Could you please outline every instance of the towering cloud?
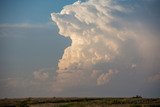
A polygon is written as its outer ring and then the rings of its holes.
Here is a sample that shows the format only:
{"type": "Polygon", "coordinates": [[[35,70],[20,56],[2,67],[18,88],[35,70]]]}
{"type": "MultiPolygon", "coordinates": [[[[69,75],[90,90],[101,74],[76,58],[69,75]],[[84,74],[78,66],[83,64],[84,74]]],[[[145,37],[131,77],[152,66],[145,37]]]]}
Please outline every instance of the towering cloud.
{"type": "Polygon", "coordinates": [[[57,75],[53,86],[55,91],[62,91],[63,89],[79,87],[85,87],[107,85],[112,79],[116,78],[116,75],[122,72],[138,71],[143,70],[144,66],[143,62],[146,61],[147,55],[145,54],[146,52],[150,55],[152,48],[156,45],[150,47],[146,46],[152,44],[154,40],[153,37],[149,36],[147,29],[143,23],[140,23],[136,20],[129,18],[129,14],[134,14],[134,9],[125,6],[125,2],[119,2],[115,0],[88,0],[85,2],[80,2],[80,1],[73,3],[75,4],[65,6],[60,13],[51,13],[52,19],[57,25],[59,29],[59,33],[63,36],[71,38],[71,45],[63,51],[64,53],[58,64],[58,70],[56,71],[57,75]]]}

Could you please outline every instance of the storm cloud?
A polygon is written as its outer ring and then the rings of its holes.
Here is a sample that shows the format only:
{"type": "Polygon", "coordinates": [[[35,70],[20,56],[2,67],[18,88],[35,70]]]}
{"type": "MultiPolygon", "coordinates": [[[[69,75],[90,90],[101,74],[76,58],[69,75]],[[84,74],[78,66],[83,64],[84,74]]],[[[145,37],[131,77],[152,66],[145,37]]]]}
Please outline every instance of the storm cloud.
{"type": "MultiPolygon", "coordinates": [[[[63,36],[71,39],[71,45],[65,49],[62,58],[59,60],[57,74],[56,78],[53,84],[53,90],[58,91],[62,91],[68,89],[86,87],[95,87],[104,86],[108,87],[107,84],[113,80],[119,80],[116,78],[130,78],[131,74],[136,77],[131,81],[137,82],[138,81],[143,84],[147,79],[149,75],[154,73],[158,73],[160,58],[158,54],[160,51],[158,47],[160,46],[159,42],[159,38],[157,30],[151,24],[156,11],[150,7],[155,6],[155,1],[134,1],[98,0],[88,0],[84,2],[78,1],[73,4],[65,6],[60,13],[51,13],[52,19],[57,25],[59,29],[59,34],[63,36]],[[139,2],[146,5],[144,7],[140,7],[139,2]],[[144,16],[141,15],[143,12],[144,16]],[[142,8],[139,12],[138,10],[142,8]],[[141,19],[144,18],[144,20],[141,19]]],[[[125,80],[121,79],[121,83],[125,80]]]]}

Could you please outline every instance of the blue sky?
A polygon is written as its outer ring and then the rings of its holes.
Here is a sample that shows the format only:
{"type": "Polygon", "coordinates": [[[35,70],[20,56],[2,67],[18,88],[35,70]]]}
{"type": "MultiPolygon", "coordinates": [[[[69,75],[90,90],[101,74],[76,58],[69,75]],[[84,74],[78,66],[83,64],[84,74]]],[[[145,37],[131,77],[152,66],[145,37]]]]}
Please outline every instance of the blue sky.
{"type": "MultiPolygon", "coordinates": [[[[102,0],[94,3],[90,2],[92,0],[80,0],[84,2],[71,5],[78,0],[1,0],[0,3],[0,92],[0,98],[9,97],[35,97],[70,96],[106,96],[129,97],[138,94],[147,97],[159,97],[160,83],[160,75],[159,71],[160,67],[159,46],[160,46],[159,27],[160,23],[159,0],[128,0],[130,1],[122,0],[119,1],[115,0],[111,0],[108,4],[102,0]],[[105,10],[107,14],[114,18],[110,20],[106,15],[94,18],[95,12],[95,5],[99,6],[104,5],[106,5],[105,10]],[[87,44],[82,44],[88,41],[101,37],[108,42],[102,43],[105,41],[98,41],[97,43],[87,44]],[[95,30],[97,34],[93,34],[93,37],[88,38],[85,34],[87,32],[93,31],[95,30]],[[99,58],[105,56],[110,56],[111,61],[108,59],[103,60],[95,59],[99,54],[99,58]],[[114,32],[99,30],[103,27],[114,31],[114,32]],[[95,78],[90,78],[93,74],[98,76],[95,78]],[[105,20],[109,22],[104,26],[105,20]],[[91,63],[85,63],[92,59],[91,63]],[[54,14],[51,19],[51,13],[55,13],[54,14]],[[78,57],[83,53],[82,58],[78,57]],[[120,36],[115,36],[115,32],[120,36]],[[108,47],[103,44],[108,43],[108,47]],[[92,51],[94,51],[94,53],[87,54],[92,51]],[[62,9],[64,13],[60,13],[62,9]],[[95,28],[91,30],[90,27],[95,28]],[[96,20],[100,20],[97,23],[96,20]],[[72,38],[73,34],[75,38],[72,38]],[[63,6],[70,5],[67,7],[63,6]],[[82,8],[84,9],[82,13],[82,8]],[[81,41],[79,46],[79,41],[81,41]]],[[[102,15],[102,10],[98,10],[97,14],[102,15]]]]}
{"type": "Polygon", "coordinates": [[[70,4],[76,1],[77,0],[53,0],[45,0],[47,1],[41,0],[33,0],[35,1],[29,0],[17,0],[13,1],[7,0],[1,0],[0,9],[0,15],[1,13],[0,19],[0,23],[46,23],[51,21],[50,14],[50,13],[54,11],[55,12],[59,12],[65,5],[70,4]]]}
{"type": "Polygon", "coordinates": [[[46,24],[52,23],[50,15],[52,11],[58,12],[62,9],[64,5],[73,3],[75,1],[73,0],[68,0],[64,1],[58,0],[57,1],[49,0],[45,1],[41,0],[33,0],[35,1],[29,0],[18,0],[14,1],[6,0],[1,0],[0,7],[0,23],[3,24],[7,24],[9,25],[8,29],[7,27],[3,29],[1,27],[1,31],[7,32],[6,35],[11,37],[9,38],[3,38],[4,45],[2,48],[4,51],[5,60],[9,63],[11,63],[10,66],[12,66],[17,70],[19,68],[23,71],[24,69],[35,68],[31,66],[35,66],[37,69],[39,68],[32,64],[37,64],[37,66],[43,65],[50,66],[58,59],[55,60],[55,61],[49,58],[54,56],[54,54],[59,54],[54,57],[57,58],[62,51],[65,46],[65,45],[69,44],[69,41],[61,37],[58,37],[58,29],[53,25],[52,24],[48,25],[46,24]],[[29,27],[25,28],[14,28],[15,23],[19,26],[23,24],[30,24],[29,27]],[[45,60],[48,61],[38,65],[38,62],[42,62],[43,59],[47,59],[45,60]],[[44,26],[45,30],[42,29],[44,28],[39,28],[38,26],[44,26]],[[55,46],[59,46],[60,50],[55,50],[58,48],[55,46]],[[26,61],[23,63],[24,65],[20,66],[25,59],[26,61]],[[13,25],[13,28],[11,27],[10,29],[10,25],[13,25]],[[32,26],[37,26],[33,29],[32,26]],[[60,43],[63,43],[60,45],[56,45],[60,43]],[[29,66],[23,66],[26,65],[26,64],[29,66]],[[17,65],[18,67],[13,66],[17,65]],[[30,65],[30,61],[32,62],[30,65]],[[42,31],[39,30],[41,29],[42,31]]]}
{"type": "MultiPolygon", "coordinates": [[[[57,66],[58,59],[62,56],[64,48],[67,47],[70,43],[71,42],[67,39],[59,36],[58,31],[58,27],[57,29],[51,20],[51,16],[49,15],[53,12],[59,12],[63,7],[65,5],[75,2],[75,0],[67,0],[63,1],[59,0],[54,1],[52,0],[16,0],[12,1],[8,0],[1,0],[0,7],[0,22],[1,26],[0,30],[1,34],[0,40],[1,46],[0,48],[1,52],[1,67],[0,74],[1,80],[1,87],[2,92],[6,88],[3,84],[5,84],[4,80],[6,80],[10,78],[28,78],[32,77],[32,73],[36,70],[43,69],[52,69],[52,71],[56,70],[57,66]],[[29,26],[25,27],[22,26],[26,24],[29,26]],[[9,25],[6,27],[2,26],[4,25],[9,25]]],[[[12,97],[23,96],[23,94],[21,95],[16,94],[14,95],[15,92],[9,93],[5,91],[6,93],[1,93],[0,97],[12,97]]]]}

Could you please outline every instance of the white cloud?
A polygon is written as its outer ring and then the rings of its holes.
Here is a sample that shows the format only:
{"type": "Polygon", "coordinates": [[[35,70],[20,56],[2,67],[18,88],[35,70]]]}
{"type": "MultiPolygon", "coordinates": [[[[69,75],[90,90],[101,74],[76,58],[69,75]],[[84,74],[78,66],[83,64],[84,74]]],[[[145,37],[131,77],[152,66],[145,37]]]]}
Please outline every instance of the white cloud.
{"type": "Polygon", "coordinates": [[[146,42],[148,46],[150,43],[154,42],[149,35],[147,30],[143,24],[136,24],[137,22],[128,21],[119,14],[121,13],[128,15],[132,11],[124,11],[128,9],[126,9],[122,6],[116,2],[111,0],[89,0],[85,2],[77,2],[71,5],[66,5],[60,13],[52,13],[51,15],[53,20],[57,25],[59,29],[59,34],[70,38],[72,42],[70,46],[64,50],[64,53],[62,57],[59,61],[58,66],[56,81],[54,81],[54,89],[63,90],[69,87],[69,88],[74,87],[87,85],[89,87],[93,85],[95,86],[100,85],[106,85],[106,83],[110,81],[111,77],[116,74],[112,69],[118,69],[118,71],[123,71],[127,70],[128,71],[138,66],[136,64],[141,64],[140,68],[146,60],[144,56],[144,50],[148,52],[153,48],[152,46],[148,48],[141,43],[146,42]]]}
{"type": "Polygon", "coordinates": [[[35,71],[33,72],[34,78],[35,80],[44,81],[49,78],[49,71],[48,73],[45,69],[41,69],[37,71],[35,71]]]}
{"type": "Polygon", "coordinates": [[[122,11],[123,9],[122,7],[115,5],[111,5],[111,0],[107,1],[103,0],[99,1],[94,0],[90,0],[88,1],[83,3],[77,2],[72,5],[65,6],[63,10],[62,10],[60,14],[52,13],[52,18],[56,23],[60,29],[59,33],[64,36],[69,37],[71,38],[72,42],[71,46],[65,49],[63,56],[58,65],[56,83],[53,84],[57,87],[64,87],[62,88],[68,87],[72,87],[72,85],[89,84],[91,84],[85,81],[89,81],[96,85],[97,84],[99,85],[104,83],[105,81],[109,81],[109,76],[114,73],[112,73],[109,69],[109,73],[104,73],[104,70],[99,70],[95,67],[99,62],[103,62],[108,63],[114,60],[114,59],[119,53],[119,42],[123,42],[122,38],[126,38],[126,35],[122,35],[124,31],[119,31],[113,27],[108,24],[111,23],[114,18],[111,14],[111,12],[115,10],[118,11],[122,11]],[[94,75],[95,71],[99,72],[94,77],[89,75],[94,75]],[[70,86],[66,86],[65,84],[69,85],[70,86]],[[59,84],[57,85],[54,84],[59,84]]]}
{"type": "Polygon", "coordinates": [[[111,76],[116,73],[119,73],[116,71],[111,70],[113,69],[109,69],[109,71],[100,75],[97,79],[97,85],[102,85],[107,83],[111,80],[111,76]]]}

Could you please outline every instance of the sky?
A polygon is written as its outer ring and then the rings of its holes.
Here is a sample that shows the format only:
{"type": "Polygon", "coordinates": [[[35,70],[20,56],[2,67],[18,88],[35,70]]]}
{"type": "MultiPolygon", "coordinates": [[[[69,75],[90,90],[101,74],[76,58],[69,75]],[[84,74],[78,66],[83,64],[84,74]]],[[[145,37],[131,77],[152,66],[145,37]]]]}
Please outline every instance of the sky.
{"type": "Polygon", "coordinates": [[[0,98],[40,97],[92,97],[131,97],[136,95],[140,95],[143,97],[160,97],[159,89],[160,91],[160,55],[159,57],[160,48],[160,13],[159,0],[83,0],[79,1],[75,0],[6,0],[1,0],[0,3],[0,98]]]}

